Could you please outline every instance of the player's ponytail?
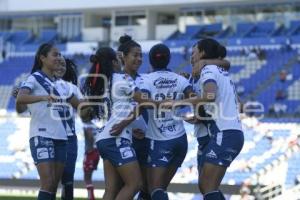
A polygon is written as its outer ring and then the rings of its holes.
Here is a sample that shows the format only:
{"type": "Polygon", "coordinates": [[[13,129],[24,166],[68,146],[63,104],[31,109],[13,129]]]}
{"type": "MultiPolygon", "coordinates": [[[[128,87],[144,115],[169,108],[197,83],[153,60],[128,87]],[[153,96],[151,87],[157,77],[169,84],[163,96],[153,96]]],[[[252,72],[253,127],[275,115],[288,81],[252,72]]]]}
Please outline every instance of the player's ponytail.
{"type": "Polygon", "coordinates": [[[66,58],[64,58],[66,63],[66,71],[63,77],[61,78],[64,80],[68,82],[70,82],[74,84],[75,85],[77,85],[77,77],[78,79],[77,74],[77,67],[75,63],[70,59],[66,58]]]}
{"type": "MultiPolygon", "coordinates": [[[[97,50],[97,51],[95,55],[91,55],[90,57],[90,61],[92,65],[89,71],[89,74],[85,81],[83,88],[83,92],[87,97],[92,96],[92,97],[99,96],[99,98],[95,99],[89,99],[89,101],[96,102],[103,102],[103,98],[100,98],[100,96],[103,96],[106,91],[106,87],[108,83],[109,85],[109,90],[111,90],[111,81],[114,70],[113,67],[113,61],[117,61],[116,53],[115,52],[112,48],[108,47],[102,47],[97,50]],[[99,75],[103,75],[103,76],[99,76],[99,75]],[[105,78],[103,78],[104,75],[105,78]]],[[[96,110],[96,113],[98,116],[99,112],[99,108],[97,105],[94,109],[96,110]]]]}

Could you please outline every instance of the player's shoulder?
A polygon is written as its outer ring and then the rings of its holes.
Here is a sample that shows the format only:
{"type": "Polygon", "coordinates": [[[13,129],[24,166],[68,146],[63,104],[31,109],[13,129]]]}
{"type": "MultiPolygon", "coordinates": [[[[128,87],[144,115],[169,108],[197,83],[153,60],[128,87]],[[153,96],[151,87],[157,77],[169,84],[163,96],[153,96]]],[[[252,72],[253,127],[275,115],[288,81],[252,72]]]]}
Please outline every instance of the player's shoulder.
{"type": "Polygon", "coordinates": [[[68,86],[73,89],[75,90],[79,89],[77,90],[80,90],[78,86],[70,82],[67,82],[68,86]]]}
{"type": "Polygon", "coordinates": [[[160,78],[160,74],[155,71],[156,72],[151,72],[145,75],[144,76],[143,78],[148,81],[152,81],[158,78],[159,76],[160,78]]]}
{"type": "Polygon", "coordinates": [[[133,81],[132,77],[128,74],[126,73],[121,72],[119,73],[113,73],[113,79],[116,81],[133,81]]]}
{"type": "Polygon", "coordinates": [[[36,76],[42,77],[42,75],[40,73],[36,72],[32,73],[34,74],[29,74],[26,78],[24,82],[28,81],[33,82],[31,81],[36,81],[36,77],[35,79],[36,76]]]}
{"type": "Polygon", "coordinates": [[[210,72],[218,72],[218,66],[216,65],[207,65],[203,67],[201,71],[201,73],[210,72]]]}
{"type": "Polygon", "coordinates": [[[201,78],[209,76],[214,76],[220,73],[219,68],[218,66],[214,65],[206,65],[203,69],[202,67],[200,78],[201,78]]]}
{"type": "Polygon", "coordinates": [[[147,80],[147,79],[149,76],[149,74],[143,73],[141,74],[139,74],[137,78],[141,79],[142,80],[147,80]]]}

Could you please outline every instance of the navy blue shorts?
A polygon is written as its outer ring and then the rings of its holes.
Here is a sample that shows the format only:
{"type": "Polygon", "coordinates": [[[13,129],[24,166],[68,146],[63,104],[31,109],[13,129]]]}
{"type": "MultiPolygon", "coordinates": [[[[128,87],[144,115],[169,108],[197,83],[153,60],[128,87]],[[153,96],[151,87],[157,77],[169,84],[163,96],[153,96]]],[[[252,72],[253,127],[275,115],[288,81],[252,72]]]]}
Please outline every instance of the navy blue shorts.
{"type": "Polygon", "coordinates": [[[75,135],[71,136],[68,136],[67,147],[67,158],[64,169],[63,175],[61,180],[62,184],[73,183],[76,163],[78,151],[78,145],[77,136],[75,135]]]}
{"type": "Polygon", "coordinates": [[[210,140],[210,136],[208,135],[203,137],[199,137],[197,138],[198,144],[197,160],[198,168],[203,166],[204,159],[203,154],[203,152],[205,148],[209,142],[210,140]]]}
{"type": "Polygon", "coordinates": [[[108,160],[116,167],[121,166],[130,162],[137,161],[136,153],[131,145],[131,143],[128,139],[122,138],[110,138],[106,139],[100,140],[95,144],[97,144],[97,148],[103,160],[108,160]]]}
{"type": "Polygon", "coordinates": [[[206,162],[221,166],[229,167],[232,161],[235,159],[242,149],[244,142],[244,135],[242,131],[238,130],[225,130],[212,135],[211,136],[208,144],[204,147],[203,152],[203,159],[202,163],[199,164],[203,165],[206,162]]]}
{"type": "Polygon", "coordinates": [[[187,151],[187,137],[185,133],[183,136],[174,139],[162,141],[156,140],[150,140],[150,145],[148,161],[148,167],[167,167],[171,165],[175,166],[180,167],[182,163],[185,158],[187,151]]]}
{"type": "Polygon", "coordinates": [[[67,140],[59,140],[37,136],[35,137],[30,138],[30,146],[31,154],[35,164],[38,164],[42,162],[60,162],[64,163],[66,162],[67,154],[66,148],[67,144],[67,140]]]}
{"type": "Polygon", "coordinates": [[[149,148],[149,144],[150,140],[146,138],[141,139],[137,139],[133,137],[133,141],[132,146],[134,149],[136,153],[137,159],[140,165],[147,165],[147,161],[149,148]]]}

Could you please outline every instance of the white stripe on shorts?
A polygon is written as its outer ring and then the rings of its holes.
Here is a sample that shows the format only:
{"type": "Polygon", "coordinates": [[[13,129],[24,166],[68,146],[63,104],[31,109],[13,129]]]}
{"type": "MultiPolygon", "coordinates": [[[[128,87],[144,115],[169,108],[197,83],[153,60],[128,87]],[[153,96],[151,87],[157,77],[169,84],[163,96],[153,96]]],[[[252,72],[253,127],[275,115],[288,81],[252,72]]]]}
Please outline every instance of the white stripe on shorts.
{"type": "Polygon", "coordinates": [[[224,132],[218,132],[217,135],[216,142],[220,147],[222,145],[223,133],[224,132]]]}

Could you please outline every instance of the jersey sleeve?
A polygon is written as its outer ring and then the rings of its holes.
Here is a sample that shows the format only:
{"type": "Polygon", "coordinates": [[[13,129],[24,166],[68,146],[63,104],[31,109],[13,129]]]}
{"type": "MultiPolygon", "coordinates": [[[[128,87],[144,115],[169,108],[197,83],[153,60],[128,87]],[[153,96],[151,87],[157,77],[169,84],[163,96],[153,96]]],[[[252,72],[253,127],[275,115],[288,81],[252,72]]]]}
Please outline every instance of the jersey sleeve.
{"type": "Polygon", "coordinates": [[[81,100],[79,99],[84,99],[84,97],[80,90],[76,85],[72,84],[73,89],[73,93],[77,98],[77,99],[81,100]]]}
{"type": "Polygon", "coordinates": [[[182,89],[183,93],[184,93],[189,90],[192,91],[193,89],[192,85],[190,84],[189,80],[185,79],[187,78],[180,77],[180,84],[182,87],[182,89]]]}
{"type": "Polygon", "coordinates": [[[215,66],[210,65],[206,66],[202,69],[200,79],[201,84],[204,85],[209,82],[213,82],[217,83],[217,75],[216,71],[215,71],[217,67],[215,66]]]}
{"type": "Polygon", "coordinates": [[[22,81],[21,89],[29,89],[31,92],[35,87],[36,81],[34,77],[31,75],[23,82],[22,81]]]}
{"type": "Polygon", "coordinates": [[[150,93],[151,89],[150,87],[151,85],[150,80],[148,76],[144,75],[143,78],[143,82],[139,87],[139,88],[141,91],[142,92],[148,94],[150,97],[150,93]]]}

